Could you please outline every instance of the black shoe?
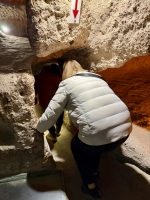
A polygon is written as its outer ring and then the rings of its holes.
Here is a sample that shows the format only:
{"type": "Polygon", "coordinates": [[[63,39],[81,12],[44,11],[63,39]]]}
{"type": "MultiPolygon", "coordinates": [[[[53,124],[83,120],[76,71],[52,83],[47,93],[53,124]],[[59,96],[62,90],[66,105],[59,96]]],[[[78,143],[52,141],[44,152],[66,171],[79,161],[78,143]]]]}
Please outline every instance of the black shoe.
{"type": "Polygon", "coordinates": [[[86,194],[88,194],[94,198],[100,198],[98,199],[102,198],[102,194],[99,188],[97,187],[93,188],[95,189],[90,189],[86,186],[83,185],[81,188],[82,192],[86,194]]]}

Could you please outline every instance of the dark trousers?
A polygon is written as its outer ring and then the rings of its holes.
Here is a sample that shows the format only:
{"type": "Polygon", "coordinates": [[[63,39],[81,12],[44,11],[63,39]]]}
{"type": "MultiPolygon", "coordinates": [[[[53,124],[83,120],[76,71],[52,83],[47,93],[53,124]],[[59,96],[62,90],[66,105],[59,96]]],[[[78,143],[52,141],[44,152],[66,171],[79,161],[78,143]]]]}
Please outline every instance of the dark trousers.
{"type": "Polygon", "coordinates": [[[60,132],[61,127],[63,123],[63,116],[64,116],[64,112],[60,116],[56,122],[56,129],[55,129],[55,126],[53,126],[49,129],[49,132],[52,137],[56,137],[57,136],[56,132],[58,133],[58,132],[60,132]],[[56,130],[56,131],[55,131],[56,130]]]}
{"type": "Polygon", "coordinates": [[[82,179],[84,184],[87,185],[93,183],[94,183],[94,179],[93,172],[97,172],[98,170],[100,158],[102,153],[104,152],[108,152],[114,149],[119,145],[123,143],[127,138],[124,138],[116,142],[104,145],[97,146],[93,146],[87,145],[81,141],[79,140],[78,135],[77,133],[73,138],[71,142],[71,149],[75,159],[77,165],[82,179]]]}

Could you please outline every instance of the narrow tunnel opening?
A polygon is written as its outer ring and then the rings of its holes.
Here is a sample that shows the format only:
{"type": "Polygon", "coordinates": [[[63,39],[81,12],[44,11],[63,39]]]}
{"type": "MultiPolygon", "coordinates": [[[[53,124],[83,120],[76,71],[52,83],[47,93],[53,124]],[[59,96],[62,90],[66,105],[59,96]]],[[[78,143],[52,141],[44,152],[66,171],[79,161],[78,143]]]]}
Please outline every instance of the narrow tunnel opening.
{"type": "MultiPolygon", "coordinates": [[[[60,65],[56,62],[52,63],[44,63],[41,67],[38,73],[34,76],[35,80],[34,86],[35,92],[35,111],[38,118],[39,118],[46,109],[50,101],[53,97],[55,94],[62,79],[61,69],[60,65]]],[[[55,142],[60,134],[61,127],[63,123],[63,112],[62,114],[58,119],[54,125],[49,129],[46,131],[47,137],[50,136],[51,136],[51,140],[55,142]]]]}
{"type": "MultiPolygon", "coordinates": [[[[62,70],[64,62],[68,59],[61,58],[59,59],[53,60],[49,62],[47,62],[41,63],[36,65],[33,70],[34,74],[35,84],[34,82],[35,98],[35,113],[37,117],[39,119],[47,107],[50,101],[58,88],[59,84],[62,80],[62,70]]],[[[64,111],[56,123],[54,124],[55,130],[59,137],[59,133],[61,129],[61,126],[64,124],[68,130],[74,134],[76,130],[72,127],[72,123],[71,122],[67,111],[65,109],[64,111]]],[[[50,133],[50,130],[48,132],[48,129],[45,133],[46,135],[50,133]]],[[[51,129],[52,133],[53,131],[53,129],[51,129]]]]}

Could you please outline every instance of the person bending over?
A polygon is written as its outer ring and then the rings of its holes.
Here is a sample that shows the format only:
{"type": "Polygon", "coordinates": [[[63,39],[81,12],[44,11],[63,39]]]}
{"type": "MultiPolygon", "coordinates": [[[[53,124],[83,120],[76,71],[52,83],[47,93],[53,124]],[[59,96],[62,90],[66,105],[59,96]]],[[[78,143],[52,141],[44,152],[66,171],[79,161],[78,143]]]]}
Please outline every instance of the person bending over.
{"type": "Polygon", "coordinates": [[[43,114],[39,120],[37,126],[37,130],[41,133],[53,126],[53,125],[57,120],[62,113],[65,108],[68,111],[71,121],[76,128],[78,129],[78,133],[74,136],[71,142],[71,149],[73,154],[83,181],[83,184],[81,188],[83,192],[88,194],[95,198],[100,198],[102,194],[98,186],[98,168],[101,155],[103,152],[107,152],[112,150],[124,142],[128,137],[132,130],[132,125],[131,120],[130,113],[126,105],[122,101],[113,91],[108,85],[106,81],[99,75],[94,73],[88,72],[82,68],[78,62],[74,60],[70,60],[64,63],[63,68],[62,80],[56,93],[50,102],[48,106],[43,114]]]}
{"type": "MultiPolygon", "coordinates": [[[[45,111],[50,101],[55,94],[58,88],[58,86],[62,79],[60,72],[59,66],[56,64],[50,64],[52,65],[47,65],[43,66],[42,71],[38,74],[35,77],[35,88],[36,102],[34,103],[38,103],[41,106],[43,111],[45,111]]],[[[62,113],[55,123],[55,127],[54,125],[52,126],[47,130],[49,130],[50,138],[48,134],[46,138],[48,139],[49,142],[49,138],[52,142],[56,142],[57,140],[57,138],[60,134],[61,127],[63,123],[63,113],[62,113]]]]}

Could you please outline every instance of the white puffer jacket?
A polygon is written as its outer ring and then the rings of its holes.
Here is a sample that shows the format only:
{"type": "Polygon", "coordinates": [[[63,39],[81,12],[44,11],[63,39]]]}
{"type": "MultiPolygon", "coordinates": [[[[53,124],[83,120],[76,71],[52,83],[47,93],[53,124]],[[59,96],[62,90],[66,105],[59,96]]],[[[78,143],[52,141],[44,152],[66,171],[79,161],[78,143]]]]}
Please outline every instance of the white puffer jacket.
{"type": "MultiPolygon", "coordinates": [[[[50,128],[56,121],[63,111],[64,109],[68,110],[69,115],[72,122],[79,130],[78,136],[81,141],[89,145],[101,145],[110,143],[116,141],[129,135],[132,129],[132,125],[131,121],[130,114],[126,105],[122,101],[112,90],[105,81],[99,78],[95,77],[72,76],[61,82],[57,91],[55,95],[49,104],[46,110],[40,119],[36,129],[40,132],[43,132],[50,128]]],[[[86,73],[93,74],[89,72],[81,72],[77,74],[86,73]]]]}

